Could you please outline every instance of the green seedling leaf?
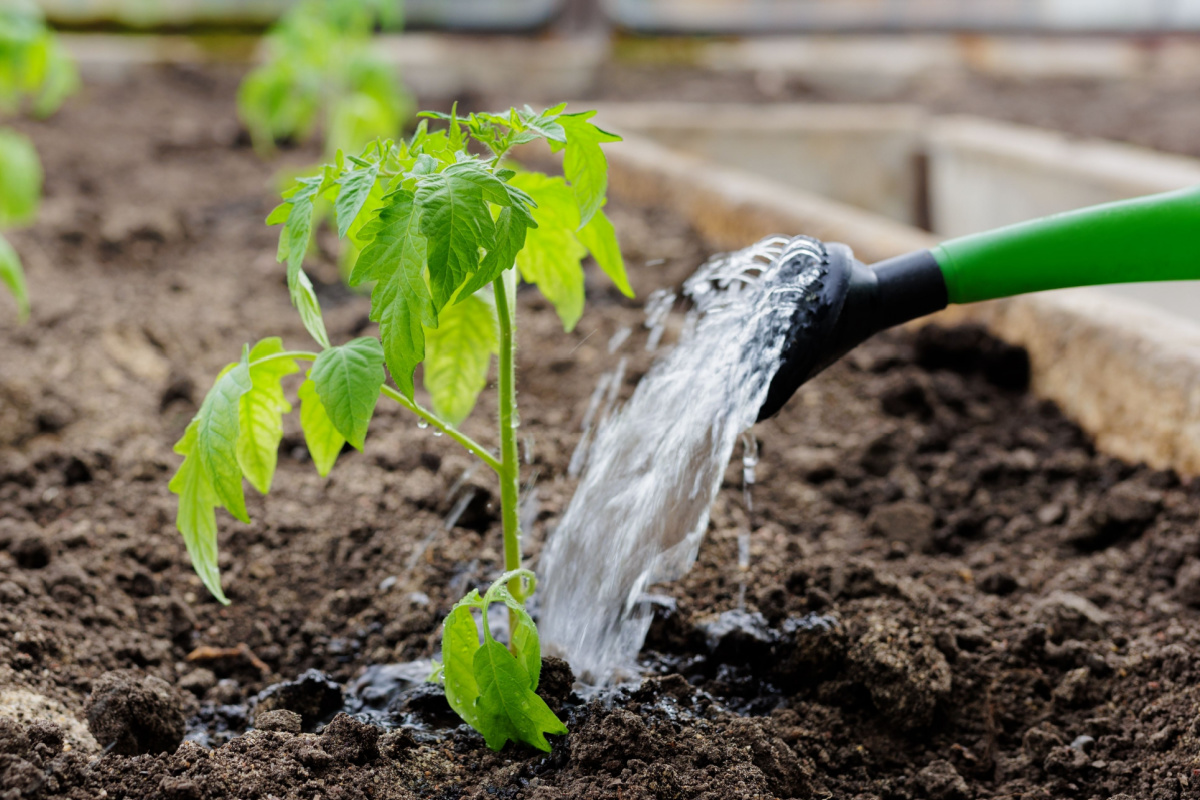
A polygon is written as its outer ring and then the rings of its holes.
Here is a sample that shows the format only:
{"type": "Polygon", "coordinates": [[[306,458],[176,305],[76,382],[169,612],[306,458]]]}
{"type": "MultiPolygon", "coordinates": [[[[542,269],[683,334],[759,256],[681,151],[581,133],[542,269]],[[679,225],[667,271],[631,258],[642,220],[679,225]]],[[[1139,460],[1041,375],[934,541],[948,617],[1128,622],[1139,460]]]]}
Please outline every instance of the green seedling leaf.
{"type": "MultiPolygon", "coordinates": [[[[479,691],[473,668],[474,656],[480,645],[479,632],[470,608],[471,595],[456,606],[445,619],[443,627],[442,654],[444,688],[448,703],[461,718],[478,731],[482,723],[478,707],[479,691]]],[[[474,598],[478,598],[478,591],[473,591],[474,598]]]]}
{"type": "Polygon", "coordinates": [[[263,361],[270,356],[284,352],[281,338],[273,337],[259,341],[249,353],[252,388],[241,397],[239,408],[239,434],[237,442],[237,458],[244,476],[260,493],[268,494],[277,464],[278,448],[283,436],[282,415],[291,411],[291,404],[286,400],[281,383],[282,377],[301,371],[293,358],[279,358],[263,361]]]}
{"type": "MultiPolygon", "coordinates": [[[[508,185],[508,191],[512,205],[500,209],[495,222],[493,246],[484,257],[477,272],[466,283],[459,293],[460,298],[465,298],[493,282],[503,271],[512,267],[518,254],[525,245],[528,229],[538,227],[530,211],[535,204],[532,198],[515,186],[508,185]]],[[[510,173],[508,177],[512,178],[516,173],[510,173]]]]}
{"type": "Polygon", "coordinates": [[[420,214],[419,229],[429,242],[428,265],[435,308],[440,311],[469,277],[479,266],[481,248],[490,249],[494,241],[494,224],[488,202],[504,206],[511,204],[508,192],[503,183],[489,172],[483,164],[472,159],[455,163],[439,173],[423,176],[418,184],[415,200],[420,214]]]}
{"type": "Polygon", "coordinates": [[[315,207],[314,202],[325,181],[325,177],[320,175],[297,179],[296,185],[284,193],[284,202],[274,210],[267,220],[268,225],[283,224],[276,257],[278,261],[287,265],[287,279],[292,302],[300,314],[303,323],[312,337],[326,349],[330,346],[319,303],[310,280],[301,267],[307,251],[312,230],[315,207]]]}
{"type": "Polygon", "coordinates": [[[339,149],[355,150],[363,141],[396,134],[412,109],[412,101],[390,66],[376,56],[370,41],[377,19],[387,27],[401,19],[393,10],[398,4],[352,0],[307,0],[295,3],[271,29],[267,38],[268,60],[249,74],[239,90],[238,111],[260,152],[270,153],[276,141],[287,138],[305,140],[321,125],[329,154],[339,149]]]}
{"type": "Polygon", "coordinates": [[[335,209],[339,237],[345,237],[350,227],[365,205],[378,178],[380,168],[378,163],[372,163],[344,173],[337,181],[341,188],[335,203],[335,209]]]}
{"type": "Polygon", "coordinates": [[[333,424],[318,394],[315,383],[310,379],[306,379],[302,384],[299,391],[301,425],[310,455],[320,476],[327,477],[335,463],[346,441],[333,424]]]}
{"type": "Polygon", "coordinates": [[[589,251],[599,266],[625,296],[633,298],[634,293],[629,283],[622,255],[612,223],[602,210],[597,210],[589,222],[577,231],[577,235],[579,240],[589,251]]]}
{"type": "Polygon", "coordinates": [[[0,228],[24,224],[32,220],[36,213],[41,193],[43,175],[37,153],[32,143],[27,137],[7,129],[0,129],[0,228]]]}
{"type": "Polygon", "coordinates": [[[545,737],[546,733],[561,735],[567,733],[566,727],[530,687],[530,675],[518,660],[502,645],[489,637],[473,655],[473,670],[479,693],[480,729],[489,748],[499,751],[509,739],[519,740],[548,753],[551,748],[545,737]]]}
{"type": "Polygon", "coordinates": [[[442,309],[437,328],[425,327],[426,353],[424,384],[432,399],[434,408],[439,417],[456,427],[469,415],[486,383],[491,356],[498,351],[497,321],[492,303],[479,294],[474,294],[455,304],[442,309]]]}
{"type": "Polygon", "coordinates": [[[250,519],[246,510],[242,480],[243,475],[238,461],[237,446],[240,428],[239,418],[240,400],[253,386],[250,376],[248,356],[245,352],[241,361],[228,366],[220,375],[203,402],[197,414],[196,450],[200,464],[219,501],[235,518],[248,523],[250,519]]]}
{"type": "Polygon", "coordinates": [[[217,530],[215,509],[221,505],[242,522],[250,522],[245,508],[241,469],[238,462],[239,410],[241,398],[253,388],[247,352],[240,362],[228,365],[220,374],[174,450],[185,458],[168,486],[179,498],[176,524],[183,537],[195,570],[211,593],[222,603],[229,603],[221,588],[217,559],[217,530]]]}
{"type": "Polygon", "coordinates": [[[385,361],[398,387],[411,400],[414,393],[413,371],[425,358],[425,326],[432,328],[438,326],[438,319],[424,275],[428,241],[419,232],[419,217],[411,193],[401,190],[388,196],[377,217],[362,230],[362,237],[370,242],[360,255],[349,280],[351,287],[367,281],[377,281],[372,294],[371,319],[379,323],[385,361]]]}
{"type": "Polygon", "coordinates": [[[582,314],[584,303],[584,274],[580,263],[587,250],[577,239],[578,213],[572,191],[563,179],[530,173],[523,173],[513,178],[513,183],[531,196],[538,206],[531,212],[538,227],[527,232],[525,246],[516,256],[516,263],[524,280],[536,284],[541,292],[554,305],[566,331],[572,330],[582,314]]]}
{"type": "Polygon", "coordinates": [[[581,225],[586,225],[597,211],[603,206],[607,189],[607,162],[600,145],[604,143],[621,141],[621,137],[602,130],[588,121],[596,114],[595,110],[576,114],[563,114],[557,118],[558,124],[564,129],[567,139],[563,164],[564,173],[571,184],[577,204],[581,225]]]}
{"type": "Polygon", "coordinates": [[[339,346],[326,349],[317,358],[311,370],[311,379],[334,427],[352,446],[361,451],[364,445],[365,436],[385,378],[383,363],[383,350],[379,340],[372,337],[363,337],[339,346]]]}
{"type": "Polygon", "coordinates": [[[229,604],[221,585],[218,563],[217,525],[215,511],[220,502],[213,487],[200,463],[196,448],[199,419],[194,419],[189,425],[180,441],[174,446],[174,451],[185,458],[169,484],[169,490],[178,495],[176,525],[182,536],[194,569],[212,595],[223,604],[229,604]]]}
{"type": "Polygon", "coordinates": [[[541,660],[540,641],[535,624],[523,605],[512,596],[503,582],[497,582],[487,595],[503,603],[512,613],[510,617],[516,624],[510,635],[512,652],[529,675],[529,690],[536,690],[540,680],[541,660]]]}
{"type": "Polygon", "coordinates": [[[17,304],[19,320],[24,321],[29,316],[29,303],[25,279],[20,260],[15,250],[4,237],[0,235],[0,282],[7,286],[17,304]]]}
{"type": "Polygon", "coordinates": [[[53,112],[78,85],[78,77],[73,63],[52,31],[47,28],[35,2],[15,3],[11,1],[0,6],[0,110],[10,114],[20,112],[27,101],[31,103],[31,109],[36,116],[43,117],[53,112]]]}

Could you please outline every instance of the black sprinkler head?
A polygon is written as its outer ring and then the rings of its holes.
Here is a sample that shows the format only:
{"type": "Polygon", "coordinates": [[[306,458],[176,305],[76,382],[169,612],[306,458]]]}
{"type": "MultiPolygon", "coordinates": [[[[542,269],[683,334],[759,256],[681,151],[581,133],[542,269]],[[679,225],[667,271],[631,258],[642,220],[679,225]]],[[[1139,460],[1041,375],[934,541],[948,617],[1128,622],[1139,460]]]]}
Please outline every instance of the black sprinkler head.
{"type": "Polygon", "coordinates": [[[776,414],[800,386],[875,333],[944,308],[947,304],[947,290],[940,266],[929,251],[914,252],[868,266],[855,259],[849,247],[838,243],[824,243],[809,237],[795,237],[784,250],[772,293],[795,304],[781,353],[781,361],[758,416],[759,422],[776,414]]]}

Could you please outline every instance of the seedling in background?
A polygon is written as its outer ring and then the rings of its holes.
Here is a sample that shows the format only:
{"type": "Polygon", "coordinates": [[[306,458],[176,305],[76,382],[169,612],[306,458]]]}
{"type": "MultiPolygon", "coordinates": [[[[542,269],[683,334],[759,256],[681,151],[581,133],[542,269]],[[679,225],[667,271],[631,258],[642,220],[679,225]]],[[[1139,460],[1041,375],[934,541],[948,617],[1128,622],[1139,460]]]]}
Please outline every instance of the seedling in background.
{"type": "MultiPolygon", "coordinates": [[[[73,64],[54,35],[45,25],[34,4],[0,9],[0,114],[11,115],[27,111],[40,118],[52,114],[78,85],[78,78],[73,64]]],[[[36,151],[29,139],[10,129],[0,127],[0,231],[30,223],[35,218],[40,201],[43,173],[36,151]]],[[[18,254],[8,241],[0,234],[0,278],[16,300],[20,319],[27,318],[29,307],[25,278],[18,254]]]]}
{"type": "Polygon", "coordinates": [[[390,30],[401,26],[403,9],[398,0],[300,0],[281,19],[267,35],[268,60],[245,78],[239,90],[238,110],[259,152],[270,153],[281,139],[306,140],[321,126],[329,156],[340,150],[354,153],[374,138],[396,136],[415,108],[411,97],[397,79],[393,70],[373,53],[371,39],[377,21],[390,30]]]}
{"type": "Polygon", "coordinates": [[[571,331],[585,304],[582,259],[588,252],[622,292],[632,296],[614,230],[604,211],[608,166],[600,144],[620,140],[589,122],[594,112],[567,114],[563,104],[537,114],[530,109],[468,116],[422,114],[447,124],[444,130],[430,131],[425,119],[408,141],[376,140],[354,158],[341,154],[318,175],[297,179],[267,222],[283,225],[277,257],[286,265],[291,299],[320,352],[287,351],[278,337],[261,340],[222,371],[174,450],[185,458],[169,486],[179,497],[177,522],[197,573],[216,598],[227,604],[218,573],[216,509],[221,507],[248,523],[242,478],[265,495],[271,487],[282,430],[282,415],[291,409],[280,380],[312,363],[299,389],[300,421],[309,451],[321,476],[328,474],[346,442],[361,450],[379,395],[392,399],[478,457],[496,473],[500,486],[505,574],[482,596],[473,590],[446,617],[442,649],[445,690],[451,706],[497,750],[512,738],[548,751],[544,733],[564,733],[566,729],[536,694],[541,662],[537,629],[523,607],[536,586],[532,572],[521,569],[515,366],[515,292],[518,278],[538,286],[571,331]],[[312,231],[315,201],[332,200],[339,232],[360,248],[349,283],[373,283],[370,316],[381,333],[333,346],[302,262],[312,231]],[[499,456],[458,430],[485,386],[493,354],[498,357],[499,456]],[[509,169],[502,161],[512,147],[540,139],[562,153],[565,178],[509,169]],[[510,636],[507,649],[496,642],[486,627],[487,608],[494,602],[508,607],[510,636]],[[415,402],[414,371],[421,363],[432,411],[415,402]],[[482,644],[473,611],[477,609],[485,622],[482,644]],[[386,385],[385,365],[397,388],[386,385]]]}

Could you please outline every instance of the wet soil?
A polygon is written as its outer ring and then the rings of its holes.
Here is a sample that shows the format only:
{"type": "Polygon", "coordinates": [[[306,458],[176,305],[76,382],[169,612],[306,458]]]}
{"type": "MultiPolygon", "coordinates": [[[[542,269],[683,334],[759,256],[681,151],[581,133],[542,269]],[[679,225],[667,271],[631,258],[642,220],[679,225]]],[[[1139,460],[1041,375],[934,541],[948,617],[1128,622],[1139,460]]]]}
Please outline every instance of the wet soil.
{"type": "MultiPolygon", "coordinates": [[[[1200,797],[1200,633],[1200,484],[1105,456],[1052,405],[1028,394],[1025,354],[969,328],[895,333],[871,341],[801,390],[779,416],[755,429],[762,446],[752,516],[743,505],[740,464],[731,465],[696,567],[683,581],[655,589],[667,597],[643,653],[650,675],[644,683],[592,700],[571,692],[567,665],[548,661],[542,692],[570,724],[548,755],[513,746],[493,754],[471,730],[454,724],[436,687],[400,691],[381,716],[414,724],[389,731],[336,712],[342,691],[369,666],[433,656],[441,617],[468,586],[483,585],[501,568],[500,525],[491,482],[452,446],[383,404],[363,453],[346,452],[329,480],[317,478],[291,421],[271,497],[250,499],[251,526],[222,519],[221,560],[231,607],[207,598],[176,534],[167,482],[179,459],[170,451],[213,376],[249,339],[280,334],[290,346],[306,343],[274,259],[274,233],[261,224],[273,203],[272,175],[317,155],[299,148],[266,165],[247,147],[232,116],[234,76],[176,70],[138,73],[121,83],[90,87],[51,121],[21,125],[38,142],[49,178],[42,220],[11,238],[27,261],[35,312],[26,326],[2,316],[0,374],[0,798],[287,798],[1157,798],[1200,797]],[[738,569],[738,537],[749,533],[750,569],[738,569]],[[441,527],[453,504],[471,498],[451,531],[441,527]]],[[[531,293],[521,293],[521,417],[540,503],[526,545],[532,564],[572,493],[567,467],[596,379],[627,354],[626,394],[651,362],[640,310],[589,273],[590,305],[577,331],[564,336],[553,311],[531,293]],[[626,326],[635,332],[615,354],[608,342],[626,326]]],[[[612,205],[639,293],[680,282],[706,254],[705,243],[667,211],[612,205]]],[[[369,331],[366,300],[341,288],[329,239],[313,266],[335,340],[369,331]]],[[[486,401],[464,427],[489,444],[486,401]]]]}

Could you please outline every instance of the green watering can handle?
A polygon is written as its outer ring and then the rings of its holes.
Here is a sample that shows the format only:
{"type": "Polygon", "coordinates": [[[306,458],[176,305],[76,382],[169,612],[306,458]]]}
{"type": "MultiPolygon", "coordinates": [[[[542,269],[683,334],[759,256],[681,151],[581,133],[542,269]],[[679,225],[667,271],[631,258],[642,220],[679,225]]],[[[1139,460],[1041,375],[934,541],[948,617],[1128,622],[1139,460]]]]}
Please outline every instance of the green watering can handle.
{"type": "Polygon", "coordinates": [[[943,273],[949,303],[967,303],[1050,289],[1129,282],[1200,279],[1200,186],[1183,190],[1095,206],[946,241],[930,251],[943,273]]]}

